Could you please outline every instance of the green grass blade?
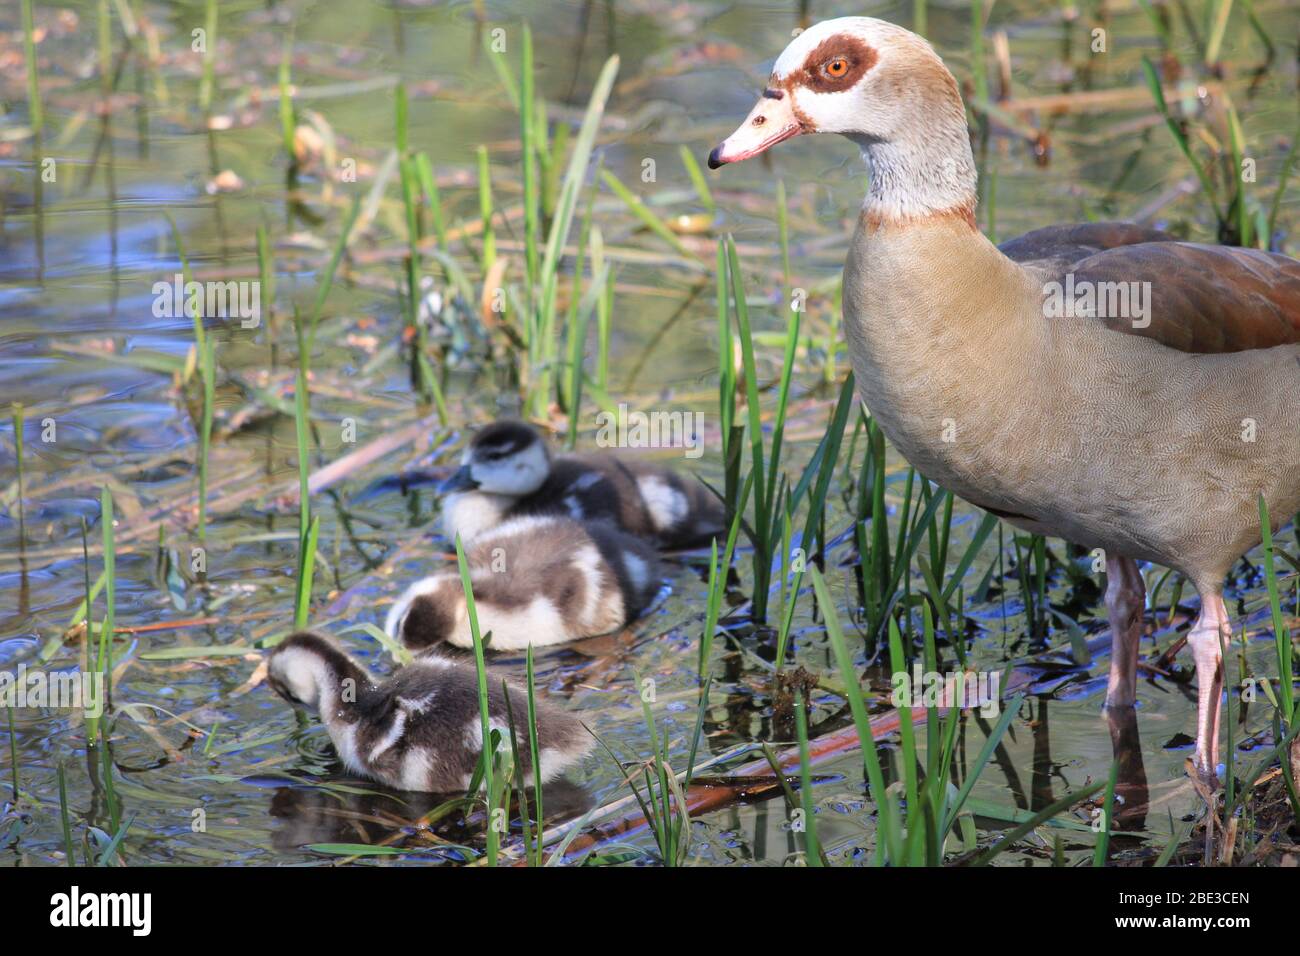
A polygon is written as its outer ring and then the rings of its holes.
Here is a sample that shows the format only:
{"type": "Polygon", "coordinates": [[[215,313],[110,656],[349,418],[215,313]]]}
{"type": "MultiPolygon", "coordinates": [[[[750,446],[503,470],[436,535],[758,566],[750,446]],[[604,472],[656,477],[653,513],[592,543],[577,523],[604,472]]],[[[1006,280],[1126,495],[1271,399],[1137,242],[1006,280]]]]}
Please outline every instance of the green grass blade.
{"type": "Polygon", "coordinates": [[[693,254],[677,235],[638,197],[610,171],[603,170],[601,176],[603,181],[624,203],[632,214],[648,229],[667,243],[682,256],[694,258],[693,254]]]}
{"type": "Polygon", "coordinates": [[[29,120],[34,135],[40,136],[44,121],[38,81],[38,61],[35,49],[32,0],[22,0],[22,19],[24,55],[26,65],[29,120]]]}
{"type": "Polygon", "coordinates": [[[1185,134],[1173,117],[1167,104],[1157,70],[1148,58],[1143,56],[1142,63],[1144,77],[1158,110],[1175,141],[1193,169],[1206,195],[1215,208],[1216,218],[1222,219],[1218,209],[1218,197],[1213,183],[1201,162],[1197,159],[1185,134]]]}
{"type": "Polygon", "coordinates": [[[295,149],[295,133],[297,122],[292,94],[291,73],[294,30],[292,23],[283,43],[278,73],[278,109],[283,147],[287,155],[291,171],[297,164],[295,149]]]}
{"type": "Polygon", "coordinates": [[[307,627],[319,534],[319,517],[313,517],[303,539],[299,554],[297,584],[295,594],[294,627],[300,631],[307,627]]]}
{"type": "Polygon", "coordinates": [[[891,799],[888,794],[860,684],[836,611],[836,607],[823,577],[814,565],[809,569],[817,599],[823,611],[827,632],[846,693],[862,749],[863,762],[870,789],[870,796],[879,809],[878,839],[887,845],[889,860],[901,860],[901,834],[896,828],[888,826],[888,812],[883,805],[891,799]]]}
{"type": "Polygon", "coordinates": [[[1295,709],[1292,682],[1292,647],[1291,636],[1282,610],[1274,560],[1274,547],[1270,516],[1266,500],[1261,494],[1258,501],[1267,592],[1271,611],[1279,669],[1283,715],[1288,723],[1292,721],[1295,709]]]}
{"type": "Polygon", "coordinates": [[[527,726],[528,731],[532,776],[535,797],[534,801],[537,824],[537,842],[533,852],[533,866],[540,866],[542,861],[542,847],[541,838],[545,828],[543,804],[543,789],[539,759],[540,749],[538,733],[533,646],[529,644],[526,654],[527,726]]]}
{"type": "Polygon", "coordinates": [[[1106,862],[1114,809],[1114,802],[1119,766],[1119,762],[1116,758],[1112,763],[1106,786],[1102,807],[1102,827],[1098,834],[1098,839],[1094,852],[1093,867],[1104,867],[1106,862]]]}
{"type": "Polygon", "coordinates": [[[321,278],[310,319],[306,341],[306,354],[299,360],[304,364],[308,361],[313,347],[316,330],[325,302],[331,289],[338,266],[347,248],[352,229],[357,219],[362,198],[358,195],[354,199],[345,218],[341,231],[328,264],[321,278]]]}
{"type": "Polygon", "coordinates": [[[806,865],[812,867],[821,867],[825,864],[817,834],[810,766],[806,710],[807,706],[807,695],[802,693],[796,693],[794,704],[794,712],[800,759],[800,798],[803,811],[805,828],[805,857],[806,865]]]}
{"type": "Polygon", "coordinates": [[[686,145],[679,145],[679,154],[694,188],[701,202],[711,214],[716,212],[716,205],[706,178],[693,153],[686,145]]]}
{"type": "Polygon", "coordinates": [[[210,113],[214,81],[214,69],[218,31],[218,0],[205,0],[205,49],[198,97],[200,111],[205,114],[210,113]]]}
{"type": "MultiPolygon", "coordinates": [[[[491,799],[493,775],[493,756],[491,752],[491,739],[488,689],[484,647],[477,614],[469,568],[462,541],[458,533],[455,540],[458,569],[467,606],[467,612],[472,638],[477,681],[482,743],[481,772],[488,798],[487,817],[491,821],[493,808],[491,799]]],[[[487,830],[487,856],[489,866],[496,866],[499,848],[499,835],[490,824],[487,830]]]]}
{"type": "Polygon", "coordinates": [[[977,781],[1018,711],[1023,700],[1023,695],[1018,695],[1005,703],[998,722],[989,734],[977,758],[967,769],[965,779],[957,795],[952,802],[942,830],[945,834],[951,829],[977,781]]]}
{"type": "Polygon", "coordinates": [[[1091,785],[1066,795],[1038,812],[1032,817],[1014,828],[973,861],[972,866],[983,866],[988,864],[998,855],[1009,848],[1034,829],[1050,820],[1058,814],[1072,807],[1106,787],[1106,781],[1099,781],[1091,785]]]}
{"type": "Polygon", "coordinates": [[[1292,133],[1292,141],[1282,165],[1279,175],[1278,184],[1271,203],[1267,219],[1267,234],[1263,237],[1265,248],[1269,248],[1277,227],[1277,220],[1280,210],[1283,197],[1287,189],[1291,175],[1295,166],[1298,150],[1300,150],[1300,125],[1292,133]]]}

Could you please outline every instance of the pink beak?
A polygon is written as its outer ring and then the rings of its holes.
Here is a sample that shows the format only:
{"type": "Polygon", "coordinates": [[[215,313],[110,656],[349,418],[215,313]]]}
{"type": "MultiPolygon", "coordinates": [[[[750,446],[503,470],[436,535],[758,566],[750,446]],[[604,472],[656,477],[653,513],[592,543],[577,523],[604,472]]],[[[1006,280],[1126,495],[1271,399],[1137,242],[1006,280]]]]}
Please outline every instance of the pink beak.
{"type": "Polygon", "coordinates": [[[739,128],[711,152],[708,158],[709,168],[715,169],[725,164],[741,161],[757,155],[777,144],[805,132],[811,132],[795,113],[789,93],[778,89],[768,89],[739,128]]]}

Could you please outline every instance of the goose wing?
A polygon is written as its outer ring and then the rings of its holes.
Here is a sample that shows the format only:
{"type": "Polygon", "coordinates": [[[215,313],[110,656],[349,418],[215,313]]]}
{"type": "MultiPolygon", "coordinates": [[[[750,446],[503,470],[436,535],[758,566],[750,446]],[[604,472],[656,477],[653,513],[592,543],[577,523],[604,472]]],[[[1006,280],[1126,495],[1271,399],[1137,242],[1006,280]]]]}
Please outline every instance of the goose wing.
{"type": "Polygon", "coordinates": [[[1065,283],[1070,275],[1075,289],[1090,283],[1093,289],[1118,288],[1112,284],[1146,283],[1148,312],[1138,321],[1131,315],[1099,317],[1098,321],[1116,331],[1148,337],[1177,350],[1194,353],[1224,353],[1300,343],[1300,262],[1286,256],[1249,249],[1179,242],[1163,232],[1126,223],[1095,223],[1040,229],[1002,244],[999,250],[1047,283],[1065,283]]]}

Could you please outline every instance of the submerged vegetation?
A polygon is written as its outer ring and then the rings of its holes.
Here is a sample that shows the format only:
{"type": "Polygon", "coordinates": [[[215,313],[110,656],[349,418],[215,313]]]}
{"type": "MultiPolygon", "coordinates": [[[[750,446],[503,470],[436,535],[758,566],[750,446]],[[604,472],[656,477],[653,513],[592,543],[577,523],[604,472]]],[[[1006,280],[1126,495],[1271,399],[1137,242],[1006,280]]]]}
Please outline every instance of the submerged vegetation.
{"type": "MultiPolygon", "coordinates": [[[[1273,533],[1233,571],[1223,791],[1207,806],[1183,772],[1196,689],[1175,656],[1192,615],[1177,575],[1152,566],[1142,704],[1166,729],[1097,728],[1109,640],[1097,600],[1106,583],[1092,556],[1016,529],[940,490],[899,458],[857,398],[841,344],[839,270],[863,182],[849,149],[841,171],[801,153],[721,186],[698,163],[800,15],[844,14],[840,4],[770,4],[753,14],[707,3],[675,32],[664,3],[560,4],[544,35],[524,3],[498,24],[473,7],[369,10],[364,20],[307,17],[294,1],[219,15],[216,2],[171,9],[131,0],[51,6],[26,0],[0,24],[8,113],[0,121],[0,221],[15,258],[0,267],[7,321],[0,394],[12,407],[0,432],[0,667],[87,674],[102,680],[104,709],[7,708],[0,860],[45,863],[406,861],[493,865],[781,862],[822,865],[1295,863],[1300,837],[1294,679],[1300,528],[1273,533]],[[432,480],[445,475],[471,426],[510,413],[548,427],[566,448],[594,448],[600,415],[621,410],[699,415],[705,457],[684,456],[684,443],[643,452],[706,483],[732,516],[725,540],[675,557],[660,602],[627,632],[520,656],[496,651],[479,629],[462,543],[438,536],[432,480]],[[298,628],[329,629],[389,667],[404,654],[377,625],[411,578],[456,562],[468,600],[485,753],[468,795],[396,794],[346,776],[318,727],[300,723],[263,689],[262,653],[298,628]],[[572,779],[533,788],[539,697],[567,700],[599,743],[572,779]],[[526,686],[529,707],[504,730],[488,725],[489,680],[526,686]],[[911,673],[937,676],[938,696],[898,681],[911,673]],[[174,280],[187,291],[179,313],[167,306],[174,280]]],[[[1003,3],[908,10],[966,85],[987,234],[1011,235],[1057,219],[1135,218],[1199,240],[1294,251],[1297,130],[1293,49],[1298,17],[1284,2],[1212,0],[1132,6],[1003,3]]]]}

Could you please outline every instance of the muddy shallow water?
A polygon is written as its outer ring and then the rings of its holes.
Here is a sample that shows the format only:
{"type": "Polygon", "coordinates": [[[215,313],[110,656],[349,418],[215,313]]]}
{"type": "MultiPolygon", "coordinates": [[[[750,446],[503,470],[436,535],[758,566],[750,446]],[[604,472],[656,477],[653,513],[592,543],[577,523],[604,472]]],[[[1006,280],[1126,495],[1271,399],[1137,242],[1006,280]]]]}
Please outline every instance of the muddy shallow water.
{"type": "MultiPolygon", "coordinates": [[[[111,487],[118,515],[115,672],[110,755],[87,749],[81,716],[62,709],[13,711],[20,802],[0,819],[0,865],[61,863],[60,767],[77,848],[88,830],[131,820],[119,852],[126,863],[329,863],[340,857],[308,845],[390,843],[402,851],[375,861],[458,862],[475,855],[482,839],[471,831],[416,832],[409,824],[438,801],[388,792],[343,773],[319,724],[301,720],[264,686],[250,686],[265,644],[290,630],[298,543],[297,507],[280,499],[296,481],[291,311],[309,312],[347,201],[369,193],[394,142],[392,92],[399,79],[409,87],[411,145],[430,154],[449,224],[477,219],[476,146],[488,145],[498,205],[518,203],[518,120],[481,48],[486,30],[532,18],[539,83],[554,122],[577,122],[607,52],[623,58],[598,148],[603,165],[664,213],[699,213],[678,145],[700,157],[748,111],[768,65],[797,24],[797,3],[621,2],[486,3],[487,26],[471,4],[267,4],[222,3],[211,130],[195,105],[201,70],[187,38],[203,21],[203,4],[140,3],[161,47],[154,69],[126,67],[107,111],[99,110],[94,2],[37,6],[46,125],[39,140],[26,135],[18,5],[0,11],[3,92],[10,109],[0,123],[0,667],[77,668],[81,638],[59,639],[100,570],[99,491],[111,487]],[[270,230],[276,258],[275,316],[254,329],[213,325],[219,351],[210,491],[244,500],[209,517],[206,585],[185,568],[194,542],[197,434],[179,381],[194,340],[189,317],[157,314],[155,285],[181,271],[168,217],[172,217],[197,276],[255,278],[257,226],[270,230]],[[306,177],[289,193],[278,116],[277,72],[290,23],[297,109],[318,112],[361,174],[354,185],[306,177]],[[25,406],[24,535],[20,542],[11,401],[25,406]],[[225,169],[238,175],[239,189],[208,192],[225,169]],[[51,157],[57,178],[41,183],[36,160],[51,157]],[[90,569],[82,559],[81,519],[89,525],[90,569]]],[[[1140,56],[1157,55],[1150,22],[1137,6],[1109,18],[1110,54],[1088,57],[1085,23],[1063,24],[1058,4],[998,3],[986,36],[1006,29],[1017,98],[1088,88],[1131,90],[1105,107],[1041,113],[1047,151],[1001,130],[984,154],[984,227],[1001,239],[1055,221],[1139,217],[1211,242],[1213,221],[1186,185],[1193,177],[1141,86],[1140,56]]],[[[1088,563],[1055,540],[1047,593],[1057,614],[1044,641],[1029,638],[1010,529],[992,535],[966,573],[964,613],[973,667],[992,672],[1034,656],[1021,685],[1029,694],[974,792],[980,826],[991,828],[1109,774],[1112,737],[1101,712],[1109,644],[1086,666],[1073,661],[1068,618],[1084,637],[1105,629],[1096,583],[1061,566],[1088,563]]],[[[638,407],[703,411],[709,443],[697,462],[667,449],[654,457],[719,483],[712,253],[693,269],[676,260],[604,189],[594,215],[618,264],[607,392],[638,407]]],[[[399,353],[402,211],[393,179],[331,290],[312,363],[313,469],[348,453],[339,424],[352,419],[361,446],[424,416],[399,353]]],[[[626,760],[649,753],[638,688],[653,677],[656,715],[680,769],[694,724],[706,554],[674,557],[659,603],[627,633],[537,653],[538,686],[582,715],[626,760]]],[[[311,624],[336,633],[365,622],[381,626],[390,601],[411,579],[448,564],[432,490],[375,485],[398,470],[450,464],[466,433],[430,427],[429,434],[311,499],[322,524],[311,624]]],[[[731,231],[742,245],[756,329],[780,330],[781,273],[773,203],[778,178],[788,190],[794,280],[813,290],[825,325],[865,174],[850,143],[805,140],[710,179],[719,210],[712,234],[731,231]]],[[[1152,809],[1112,844],[1115,853],[1155,854],[1198,803],[1183,773],[1195,721],[1195,686],[1185,673],[1139,682],[1139,740],[1152,809]]],[[[738,624],[715,641],[702,759],[762,740],[790,744],[789,729],[773,719],[772,640],[738,624]]],[[[1256,150],[1266,202],[1296,117],[1296,61],[1283,56],[1251,85],[1259,40],[1236,20],[1223,42],[1228,84],[1256,150]]],[[[780,798],[738,803],[693,822],[692,861],[783,864],[799,849],[780,798]]],[[[819,835],[832,861],[865,862],[875,842],[860,757],[851,754],[815,767],[819,835]]],[[[1234,574],[1228,604],[1249,637],[1229,654],[1229,673],[1275,674],[1276,659],[1257,553],[1234,574]]],[[[822,434],[835,399],[816,341],[800,352],[786,466],[796,478],[822,434]]],[[[599,749],[547,797],[548,820],[580,814],[626,793],[619,767],[599,749]]],[[[447,379],[454,427],[513,409],[496,375],[466,362],[447,379]]],[[[808,589],[795,615],[793,657],[811,673],[838,674],[808,589]]],[[[969,11],[931,8],[929,35],[963,83],[969,75],[969,11]]],[[[850,639],[860,623],[849,539],[830,551],[826,574],[850,639]]],[[[829,496],[828,533],[846,530],[857,464],[844,455],[829,496]]],[[[1170,645],[1193,607],[1171,613],[1172,580],[1162,590],[1146,652],[1170,645]]],[[[813,690],[813,734],[847,725],[845,702],[824,685],[813,690]]],[[[911,4],[812,4],[814,19],[849,11],[909,22],[911,4]]],[[[963,715],[957,766],[974,759],[995,719],[963,715]]],[[[1256,9],[1270,34],[1295,38],[1300,10],[1262,1],[1256,9]]],[[[1069,861],[1091,857],[1094,835],[1081,814],[1059,832],[1069,861]]],[[[1267,706],[1251,707],[1233,737],[1254,748],[1270,727],[1267,706]]],[[[960,556],[983,513],[957,503],[951,552],[960,556]]],[[[363,631],[341,638],[377,671],[392,663],[363,631]]],[[[867,685],[885,710],[891,676],[884,658],[871,660],[867,685]]],[[[907,468],[891,451],[890,508],[901,506],[907,468]]],[[[0,792],[11,801],[9,733],[0,726],[0,792]]],[[[507,219],[498,239],[518,267],[518,222],[507,219]]],[[[760,373],[775,379],[780,350],[760,339],[760,373]]],[[[522,656],[493,656],[499,672],[522,678],[522,656]]],[[[748,592],[749,554],[737,559],[736,603],[748,592]]],[[[1299,199],[1286,200],[1278,223],[1294,234],[1299,199]]],[[[655,843],[642,831],[625,842],[651,860],[655,843]]],[[[878,749],[896,774],[897,750],[891,737],[878,749]]],[[[593,446],[594,408],[578,443],[593,446]]],[[[1290,526],[1278,543],[1300,551],[1290,526]]],[[[1043,862],[1027,852],[1003,861],[1043,862]]]]}

